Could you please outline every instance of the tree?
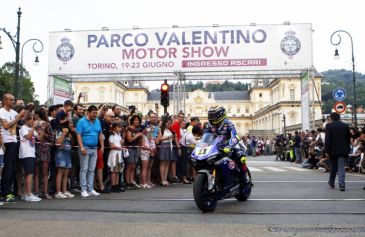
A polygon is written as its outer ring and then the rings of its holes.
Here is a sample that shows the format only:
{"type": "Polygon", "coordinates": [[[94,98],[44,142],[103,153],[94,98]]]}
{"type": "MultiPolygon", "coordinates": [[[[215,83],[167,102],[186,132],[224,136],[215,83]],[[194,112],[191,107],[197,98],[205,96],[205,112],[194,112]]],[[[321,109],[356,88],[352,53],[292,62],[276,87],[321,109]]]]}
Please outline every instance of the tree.
{"type": "MultiPolygon", "coordinates": [[[[3,93],[8,92],[13,92],[14,90],[15,72],[15,63],[13,62],[6,62],[0,69],[0,96],[2,97],[3,93]]],[[[19,79],[22,80],[22,86],[20,94],[25,103],[33,102],[37,104],[39,104],[37,97],[35,94],[35,91],[34,86],[28,71],[24,68],[20,68],[20,74],[23,77],[19,79]]]]}
{"type": "MultiPolygon", "coordinates": [[[[332,93],[335,88],[341,87],[345,89],[347,93],[347,96],[344,102],[347,104],[353,104],[353,84],[352,71],[348,70],[340,69],[342,70],[329,70],[322,73],[325,78],[322,83],[322,98],[324,113],[329,114],[333,108],[334,102],[332,93]]],[[[356,85],[357,107],[361,106],[365,107],[365,75],[360,73],[355,73],[356,81],[356,85]]]]}

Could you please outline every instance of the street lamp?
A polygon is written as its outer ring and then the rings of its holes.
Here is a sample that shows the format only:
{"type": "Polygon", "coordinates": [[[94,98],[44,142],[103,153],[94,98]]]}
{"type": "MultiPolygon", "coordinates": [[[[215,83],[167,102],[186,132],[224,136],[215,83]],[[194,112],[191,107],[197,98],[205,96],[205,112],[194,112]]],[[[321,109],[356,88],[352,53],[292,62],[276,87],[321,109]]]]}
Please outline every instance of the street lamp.
{"type": "MultiPolygon", "coordinates": [[[[21,8],[19,8],[17,13],[18,17],[17,31],[16,35],[12,36],[11,33],[4,28],[0,28],[0,31],[3,31],[8,37],[13,45],[15,52],[15,73],[14,90],[13,94],[14,94],[16,98],[18,98],[22,91],[22,80],[20,84],[20,79],[20,68],[22,67],[23,63],[23,48],[25,44],[31,41],[36,41],[33,45],[33,50],[35,53],[39,53],[43,51],[43,43],[38,39],[30,39],[25,42],[22,47],[21,54],[21,64],[19,63],[20,53],[20,22],[22,11],[21,13],[21,8]],[[41,47],[37,50],[34,46],[38,43],[40,43],[41,47]]],[[[0,38],[0,49],[4,48],[2,47],[1,36],[0,38]]],[[[38,56],[37,55],[35,62],[39,62],[38,56]]]]}
{"type": "Polygon", "coordinates": [[[37,54],[38,54],[43,51],[43,42],[38,39],[30,39],[26,41],[25,41],[22,46],[21,53],[20,75],[20,80],[21,82],[19,88],[19,92],[22,93],[23,79],[23,58],[24,46],[29,42],[34,42],[32,48],[34,53],[36,53],[36,55],[34,63],[36,65],[40,64],[39,63],[39,58],[37,54]],[[38,49],[36,47],[38,43],[40,45],[38,49]]]}
{"type": "Polygon", "coordinates": [[[357,113],[356,108],[357,110],[356,101],[356,86],[355,67],[354,53],[353,44],[353,40],[351,34],[344,30],[337,30],[331,35],[330,40],[332,45],[336,46],[335,53],[335,55],[333,56],[338,57],[339,55],[338,49],[337,47],[341,42],[342,39],[340,34],[343,33],[349,36],[350,38],[351,44],[352,58],[352,62],[353,80],[353,107],[354,107],[352,111],[353,111],[353,120],[356,131],[357,129],[357,113]],[[333,41],[334,36],[337,32],[338,39],[337,43],[333,41]]]}

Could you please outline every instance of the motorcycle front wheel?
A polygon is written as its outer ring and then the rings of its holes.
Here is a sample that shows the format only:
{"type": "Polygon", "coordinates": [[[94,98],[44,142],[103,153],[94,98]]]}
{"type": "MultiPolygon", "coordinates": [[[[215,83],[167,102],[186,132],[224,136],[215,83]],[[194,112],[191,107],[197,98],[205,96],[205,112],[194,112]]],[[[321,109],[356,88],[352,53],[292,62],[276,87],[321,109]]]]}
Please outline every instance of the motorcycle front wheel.
{"type": "Polygon", "coordinates": [[[193,194],[195,202],[198,208],[203,212],[212,212],[216,208],[218,200],[216,195],[214,194],[210,194],[208,191],[208,178],[206,174],[202,173],[198,173],[195,179],[193,186],[193,194]]]}
{"type": "Polygon", "coordinates": [[[249,169],[247,169],[246,176],[247,183],[242,187],[240,193],[234,197],[239,201],[245,201],[249,198],[252,191],[252,187],[253,187],[251,175],[249,169]]]}

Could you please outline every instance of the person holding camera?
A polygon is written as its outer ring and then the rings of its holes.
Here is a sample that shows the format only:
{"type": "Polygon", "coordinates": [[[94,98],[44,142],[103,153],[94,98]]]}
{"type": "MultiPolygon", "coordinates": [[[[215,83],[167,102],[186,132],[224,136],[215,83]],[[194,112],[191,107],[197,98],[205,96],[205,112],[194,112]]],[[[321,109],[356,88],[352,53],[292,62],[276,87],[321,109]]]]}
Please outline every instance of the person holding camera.
{"type": "Polygon", "coordinates": [[[130,124],[131,124],[127,129],[125,142],[124,146],[128,148],[129,157],[125,157],[126,169],[125,175],[126,185],[127,189],[139,189],[142,187],[135,182],[136,167],[139,160],[139,155],[138,148],[141,147],[143,134],[141,130],[141,122],[142,124],[141,118],[137,115],[133,115],[130,119],[130,124]]]}
{"type": "Polygon", "coordinates": [[[173,149],[173,143],[174,141],[177,145],[178,143],[176,134],[175,136],[172,131],[171,132],[172,121],[171,117],[167,116],[165,116],[162,121],[161,130],[160,128],[158,139],[160,142],[159,158],[160,162],[160,182],[162,186],[167,186],[170,184],[167,180],[168,173],[171,160],[172,161],[176,161],[175,157],[175,153],[173,149]]]}
{"type": "Polygon", "coordinates": [[[4,93],[2,100],[3,106],[0,110],[0,115],[1,131],[3,138],[3,143],[6,151],[4,155],[4,166],[2,174],[1,185],[1,191],[2,196],[6,202],[11,202],[15,200],[15,196],[11,192],[11,187],[13,183],[15,177],[17,152],[18,148],[16,130],[18,122],[26,116],[27,112],[26,110],[22,110],[19,114],[12,109],[14,104],[15,100],[13,95],[9,93],[4,93]]]}

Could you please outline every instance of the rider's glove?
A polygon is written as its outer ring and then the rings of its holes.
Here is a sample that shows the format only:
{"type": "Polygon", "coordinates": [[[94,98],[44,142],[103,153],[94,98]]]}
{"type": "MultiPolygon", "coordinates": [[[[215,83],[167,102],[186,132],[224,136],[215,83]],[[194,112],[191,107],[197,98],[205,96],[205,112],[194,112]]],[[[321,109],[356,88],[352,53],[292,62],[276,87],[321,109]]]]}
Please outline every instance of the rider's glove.
{"type": "Polygon", "coordinates": [[[225,147],[223,150],[224,153],[230,153],[231,149],[230,147],[225,147]]]}

